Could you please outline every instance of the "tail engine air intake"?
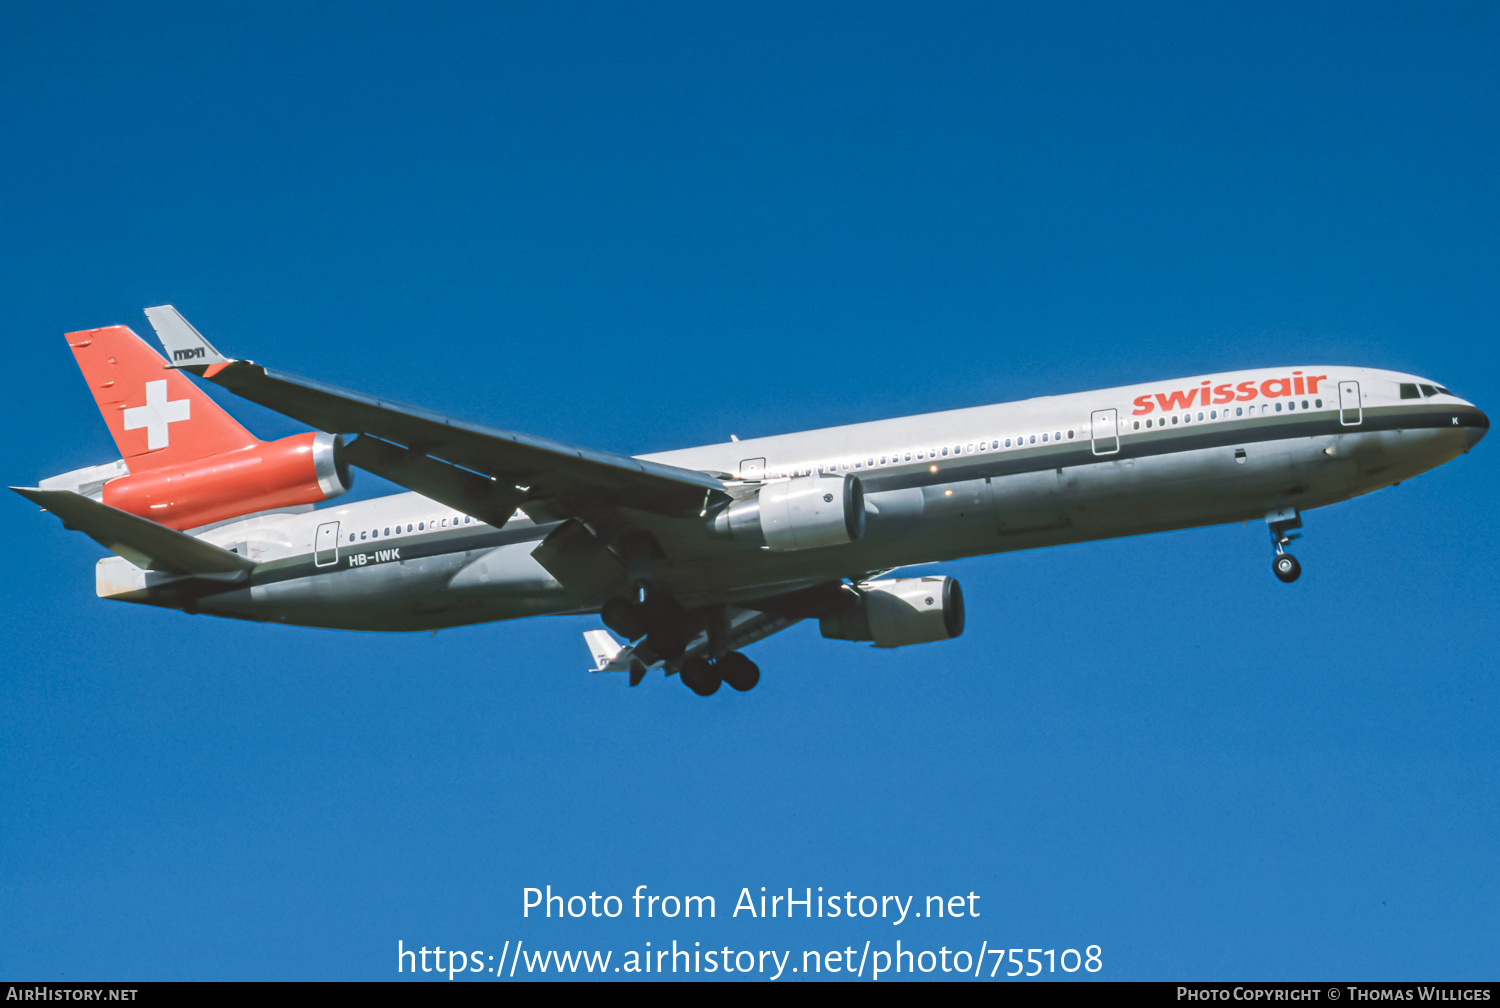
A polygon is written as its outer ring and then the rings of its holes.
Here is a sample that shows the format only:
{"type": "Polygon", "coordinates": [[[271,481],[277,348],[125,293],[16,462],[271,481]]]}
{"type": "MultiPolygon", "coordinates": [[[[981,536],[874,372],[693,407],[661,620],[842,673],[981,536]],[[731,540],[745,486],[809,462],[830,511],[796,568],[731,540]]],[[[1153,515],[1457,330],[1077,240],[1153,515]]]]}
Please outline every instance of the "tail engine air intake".
{"type": "Polygon", "coordinates": [[[817,474],[766,483],[754,497],[735,502],[715,516],[712,526],[716,532],[747,543],[780,551],[788,551],[847,544],[862,538],[865,527],[864,493],[856,477],[817,474]]]}
{"type": "Polygon", "coordinates": [[[145,469],[111,480],[103,486],[103,503],[181,531],[256,512],[323,501],[347,493],[352,483],[348,465],[343,459],[343,436],[324,433],[304,433],[171,465],[145,469]]]}
{"type": "Polygon", "coordinates": [[[874,581],[860,584],[846,608],[819,621],[824,638],[873,642],[875,647],[891,648],[956,638],[962,633],[965,621],[963,594],[956,579],[944,575],[874,581]]]}

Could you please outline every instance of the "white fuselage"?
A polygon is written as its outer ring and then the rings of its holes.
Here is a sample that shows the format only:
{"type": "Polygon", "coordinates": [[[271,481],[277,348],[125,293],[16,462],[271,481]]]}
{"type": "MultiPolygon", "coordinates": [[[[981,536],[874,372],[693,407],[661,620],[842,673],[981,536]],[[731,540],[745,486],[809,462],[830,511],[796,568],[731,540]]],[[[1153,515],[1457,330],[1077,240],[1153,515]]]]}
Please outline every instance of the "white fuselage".
{"type": "MultiPolygon", "coordinates": [[[[1465,453],[1489,427],[1480,410],[1416,376],[1363,368],[1298,366],[1240,371],[927,414],[683,449],[640,457],[717,475],[732,495],[748,495],[769,482],[820,473],[859,477],[866,499],[866,534],[854,543],[810,549],[772,550],[729,540],[713,531],[712,514],[689,520],[623,511],[620,522],[654,536],[661,552],[651,576],[689,606],[741,601],[913,564],[1055,544],[1259,518],[1276,508],[1314,508],[1399,482],[1465,453]]],[[[294,514],[263,515],[220,525],[195,534],[260,562],[250,584],[190,597],[169,577],[139,570],[118,557],[99,562],[100,595],[249,619],[357,629],[410,630],[598,608],[574,596],[530,555],[556,523],[518,515],[498,529],[411,492],[294,514]]]]}

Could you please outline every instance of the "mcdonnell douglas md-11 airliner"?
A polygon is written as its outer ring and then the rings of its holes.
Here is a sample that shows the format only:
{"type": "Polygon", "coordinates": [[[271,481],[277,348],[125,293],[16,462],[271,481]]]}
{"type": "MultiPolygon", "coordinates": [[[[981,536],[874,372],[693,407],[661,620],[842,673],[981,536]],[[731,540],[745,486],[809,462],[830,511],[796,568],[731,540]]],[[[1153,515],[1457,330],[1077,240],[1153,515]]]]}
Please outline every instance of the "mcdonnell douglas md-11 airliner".
{"type": "Polygon", "coordinates": [[[1269,526],[1274,576],[1295,582],[1301,566],[1285,548],[1299,535],[1301,512],[1398,483],[1468,452],[1489,429],[1482,411],[1427,378],[1367,368],[1304,365],[1246,370],[985,406],[628,457],[468,423],[306,380],[223,356],[170,305],[145,310],[167,359],[122,325],[69,333],[66,337],[123,458],[15,490],[113,551],[95,569],[98,596],[234,618],[353,630],[414,631],[547,614],[597,614],[608,629],[584,633],[598,671],[628,672],[631,685],[659,666],[700,694],[753,688],[761,673],[741,649],[802,619],[818,619],[823,637],[890,648],[954,638],[964,630],[963,592],[947,575],[889,576],[900,568],[963,557],[1253,519],[1269,526]],[[318,430],[270,442],[259,441],[195,386],[184,370],[318,430]],[[349,490],[352,466],[368,470],[412,492],[314,509],[349,490]]]}

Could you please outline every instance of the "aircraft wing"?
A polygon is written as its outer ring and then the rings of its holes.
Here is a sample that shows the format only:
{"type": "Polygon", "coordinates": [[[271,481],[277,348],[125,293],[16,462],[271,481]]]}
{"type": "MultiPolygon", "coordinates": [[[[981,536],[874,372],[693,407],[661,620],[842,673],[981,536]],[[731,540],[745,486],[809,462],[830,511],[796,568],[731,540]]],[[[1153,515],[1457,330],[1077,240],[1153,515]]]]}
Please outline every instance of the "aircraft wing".
{"type": "Polygon", "coordinates": [[[702,512],[711,501],[725,496],[722,482],[709,474],[574,446],[531,435],[481,426],[267,369],[250,361],[230,360],[217,351],[170,305],[145,309],[173,367],[184,368],[243,397],[323,431],[360,434],[345,454],[350,462],[433,499],[456,507],[497,527],[504,524],[518,506],[540,502],[559,515],[587,514],[600,507],[620,506],[680,517],[702,512]]]}

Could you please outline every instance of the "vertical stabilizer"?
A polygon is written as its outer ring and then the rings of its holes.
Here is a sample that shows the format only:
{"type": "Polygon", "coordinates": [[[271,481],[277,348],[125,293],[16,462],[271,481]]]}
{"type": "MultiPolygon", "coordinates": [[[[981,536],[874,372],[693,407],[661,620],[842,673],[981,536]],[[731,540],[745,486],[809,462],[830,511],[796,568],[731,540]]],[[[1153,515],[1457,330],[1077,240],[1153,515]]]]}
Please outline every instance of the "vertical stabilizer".
{"type": "Polygon", "coordinates": [[[256,445],[259,441],[185,377],[126,326],[112,326],[65,334],[69,344],[121,454],[134,473],[256,445]]]}

